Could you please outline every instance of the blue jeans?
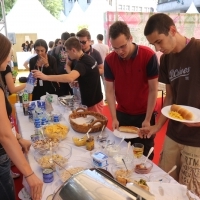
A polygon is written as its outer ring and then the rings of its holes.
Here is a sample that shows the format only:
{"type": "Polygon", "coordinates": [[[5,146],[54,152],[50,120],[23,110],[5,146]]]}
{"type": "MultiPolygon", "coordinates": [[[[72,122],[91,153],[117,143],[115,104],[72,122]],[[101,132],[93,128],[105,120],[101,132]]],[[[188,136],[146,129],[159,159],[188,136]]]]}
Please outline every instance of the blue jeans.
{"type": "Polygon", "coordinates": [[[11,177],[10,170],[10,160],[7,154],[5,154],[0,156],[0,200],[15,200],[15,194],[13,178],[11,177]]]}

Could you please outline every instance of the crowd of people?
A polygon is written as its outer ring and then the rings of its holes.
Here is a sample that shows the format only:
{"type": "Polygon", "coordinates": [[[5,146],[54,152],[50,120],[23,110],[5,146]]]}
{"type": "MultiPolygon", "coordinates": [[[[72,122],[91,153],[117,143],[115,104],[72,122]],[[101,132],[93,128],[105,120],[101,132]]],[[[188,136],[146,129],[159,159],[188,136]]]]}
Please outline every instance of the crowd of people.
{"type": "MultiPolygon", "coordinates": [[[[160,59],[160,65],[154,51],[148,47],[134,43],[129,27],[125,22],[117,21],[112,24],[109,29],[109,39],[113,50],[110,53],[108,45],[103,44],[103,35],[98,33],[97,38],[98,43],[92,45],[90,32],[84,28],[75,34],[66,32],[61,34],[61,38],[54,41],[50,41],[48,45],[45,40],[41,39],[36,40],[33,46],[35,53],[34,57],[30,58],[26,66],[34,75],[37,80],[37,84],[34,88],[33,93],[33,100],[37,100],[47,92],[53,94],[60,96],[73,94],[73,90],[70,86],[74,81],[78,81],[81,99],[81,103],[87,106],[89,110],[102,113],[103,105],[103,97],[100,79],[102,77],[106,93],[106,98],[112,119],[112,128],[117,129],[121,126],[134,126],[139,127],[139,137],[137,138],[126,140],[127,142],[144,144],[144,156],[148,154],[150,148],[154,146],[154,139],[156,134],[168,120],[162,113],[156,123],[154,109],[156,104],[158,85],[158,80],[166,85],[166,96],[164,102],[164,106],[175,104],[191,106],[200,109],[199,82],[200,84],[200,60],[197,52],[200,50],[200,41],[194,38],[188,38],[179,33],[172,19],[166,14],[159,13],[151,16],[148,20],[144,29],[144,34],[149,43],[155,46],[155,50],[163,53],[160,59]]],[[[1,128],[0,131],[0,183],[6,182],[6,184],[0,184],[0,193],[5,199],[14,200],[13,182],[10,174],[9,157],[25,177],[31,189],[31,195],[33,200],[40,199],[42,194],[42,182],[34,174],[21,151],[20,146],[27,149],[29,144],[21,139],[20,135],[17,134],[16,139],[12,133],[9,118],[11,114],[11,108],[6,96],[5,90],[6,88],[12,93],[23,89],[26,85],[16,87],[11,83],[8,63],[10,59],[9,53],[11,49],[11,45],[7,38],[0,34],[0,69],[2,77],[0,87],[1,110],[0,121],[1,128]]],[[[169,120],[164,145],[159,164],[160,167],[167,172],[175,165],[177,165],[176,170],[172,173],[172,177],[179,182],[186,185],[200,197],[200,179],[199,175],[200,165],[200,141],[200,123],[181,123],[173,120],[169,120]]],[[[29,45],[25,43],[25,50],[29,45]]],[[[149,158],[153,160],[153,153],[149,158]]]]}

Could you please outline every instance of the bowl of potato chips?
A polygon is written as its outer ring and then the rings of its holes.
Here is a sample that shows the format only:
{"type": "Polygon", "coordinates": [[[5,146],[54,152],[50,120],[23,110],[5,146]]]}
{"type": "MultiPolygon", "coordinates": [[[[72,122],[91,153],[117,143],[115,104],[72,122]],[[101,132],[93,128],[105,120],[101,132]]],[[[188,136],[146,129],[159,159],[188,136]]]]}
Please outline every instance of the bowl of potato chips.
{"type": "Polygon", "coordinates": [[[53,139],[57,138],[56,139],[62,140],[66,138],[69,131],[69,127],[68,127],[65,125],[59,123],[57,124],[51,124],[44,127],[44,132],[45,136],[49,138],[53,139]]]}

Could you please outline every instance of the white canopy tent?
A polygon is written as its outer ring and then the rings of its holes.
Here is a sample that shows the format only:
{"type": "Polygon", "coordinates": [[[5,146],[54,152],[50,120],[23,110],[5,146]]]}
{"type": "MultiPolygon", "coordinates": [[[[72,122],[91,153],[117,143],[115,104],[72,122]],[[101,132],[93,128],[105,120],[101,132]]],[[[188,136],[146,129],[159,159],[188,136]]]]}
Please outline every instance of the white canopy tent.
{"type": "Polygon", "coordinates": [[[186,13],[191,13],[196,14],[194,13],[199,13],[193,1],[192,2],[189,8],[186,13]]]}
{"type": "Polygon", "coordinates": [[[59,38],[64,29],[62,27],[61,23],[46,10],[38,0],[17,0],[15,4],[11,10],[6,17],[7,26],[7,30],[8,32],[21,33],[37,33],[37,37],[43,39],[47,41],[54,40],[57,38],[59,38]]]}
{"type": "Polygon", "coordinates": [[[86,23],[88,26],[88,30],[90,31],[92,39],[96,39],[97,34],[104,34],[104,13],[108,11],[114,11],[112,7],[109,5],[107,1],[105,1],[93,0],[89,7],[88,8],[85,12],[85,17],[86,23]]]}
{"type": "Polygon", "coordinates": [[[70,32],[68,33],[72,33],[72,32],[76,34],[78,31],[79,26],[84,26],[82,25],[86,24],[83,10],[81,8],[78,2],[76,1],[74,4],[73,8],[69,15],[68,15],[66,20],[65,21],[64,23],[63,21],[63,26],[65,27],[66,31],[70,32]]]}

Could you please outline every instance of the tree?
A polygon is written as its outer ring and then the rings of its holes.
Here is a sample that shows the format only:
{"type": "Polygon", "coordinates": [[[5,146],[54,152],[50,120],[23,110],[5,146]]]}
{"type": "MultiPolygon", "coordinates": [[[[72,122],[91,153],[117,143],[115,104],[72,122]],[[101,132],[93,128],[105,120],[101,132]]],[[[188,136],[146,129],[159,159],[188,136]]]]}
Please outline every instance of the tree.
{"type": "Polygon", "coordinates": [[[62,0],[39,0],[46,9],[50,11],[50,12],[54,17],[58,18],[60,13],[63,9],[63,4],[62,0]]]}
{"type": "MultiPolygon", "coordinates": [[[[11,10],[13,6],[16,1],[17,0],[4,0],[5,12],[6,14],[11,10]]],[[[0,8],[0,19],[2,19],[2,8],[0,8]]]]}

